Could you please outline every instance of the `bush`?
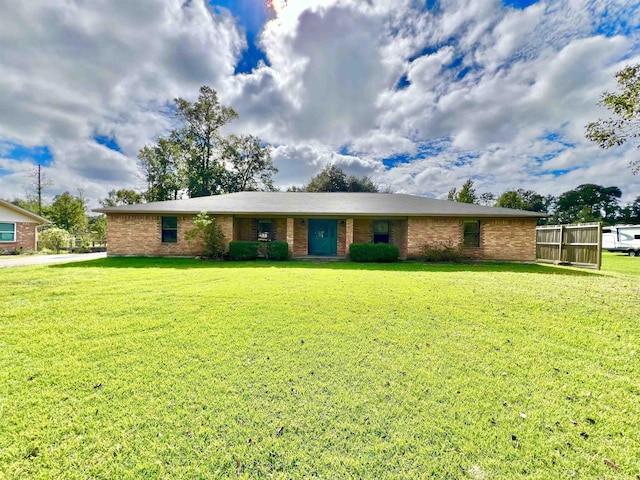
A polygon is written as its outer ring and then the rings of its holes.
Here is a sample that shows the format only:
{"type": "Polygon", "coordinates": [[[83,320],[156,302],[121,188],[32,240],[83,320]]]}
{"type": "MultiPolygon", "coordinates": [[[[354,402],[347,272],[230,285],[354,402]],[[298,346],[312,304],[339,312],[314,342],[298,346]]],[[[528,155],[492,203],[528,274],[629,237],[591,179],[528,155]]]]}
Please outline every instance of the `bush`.
{"type": "Polygon", "coordinates": [[[206,211],[203,211],[193,219],[194,228],[185,234],[188,240],[200,239],[204,244],[203,257],[213,260],[223,260],[225,252],[224,236],[220,227],[215,219],[209,217],[206,211]]]}
{"type": "Polygon", "coordinates": [[[287,242],[280,241],[272,242],[244,241],[232,241],[229,247],[229,259],[235,261],[241,261],[254,260],[259,258],[263,258],[280,261],[288,259],[289,254],[287,242]]]}
{"type": "Polygon", "coordinates": [[[289,246],[287,242],[283,241],[275,241],[267,243],[266,254],[266,258],[272,260],[283,261],[289,259],[289,246]]]}
{"type": "Polygon", "coordinates": [[[349,254],[350,259],[355,262],[394,262],[398,260],[399,256],[399,250],[397,246],[383,243],[355,243],[350,245],[349,254]]]}
{"type": "Polygon", "coordinates": [[[421,258],[426,262],[459,262],[468,261],[469,258],[461,247],[453,247],[449,245],[423,245],[421,253],[421,258]]]}
{"type": "Polygon", "coordinates": [[[259,258],[259,242],[255,241],[232,241],[229,245],[229,259],[233,261],[239,261],[254,260],[259,258]]]}
{"type": "Polygon", "coordinates": [[[38,233],[38,248],[43,249],[52,250],[58,252],[63,249],[67,249],[71,239],[70,234],[65,230],[57,227],[53,227],[38,233]]]}

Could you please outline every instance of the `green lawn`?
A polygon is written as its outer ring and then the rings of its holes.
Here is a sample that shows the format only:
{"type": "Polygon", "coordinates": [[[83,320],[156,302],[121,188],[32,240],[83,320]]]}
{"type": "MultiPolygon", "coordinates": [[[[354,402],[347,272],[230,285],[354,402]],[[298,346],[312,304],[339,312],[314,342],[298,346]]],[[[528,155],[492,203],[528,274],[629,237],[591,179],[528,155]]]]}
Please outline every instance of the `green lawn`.
{"type": "Polygon", "coordinates": [[[417,263],[379,265],[282,263],[206,264],[194,260],[106,259],[76,265],[0,269],[0,478],[426,478],[636,478],[640,473],[640,372],[639,351],[640,259],[605,253],[603,273],[542,265],[424,265],[417,263]]]}

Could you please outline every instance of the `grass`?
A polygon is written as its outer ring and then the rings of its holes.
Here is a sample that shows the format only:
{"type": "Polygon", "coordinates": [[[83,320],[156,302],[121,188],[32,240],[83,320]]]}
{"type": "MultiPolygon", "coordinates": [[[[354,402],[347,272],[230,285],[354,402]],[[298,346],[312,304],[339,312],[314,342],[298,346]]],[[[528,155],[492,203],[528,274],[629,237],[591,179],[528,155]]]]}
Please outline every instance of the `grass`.
{"type": "Polygon", "coordinates": [[[107,259],[78,264],[0,270],[0,478],[424,478],[636,478],[640,473],[640,446],[637,426],[640,415],[640,383],[638,306],[640,259],[605,253],[603,273],[542,265],[424,265],[417,263],[383,265],[276,263],[209,264],[179,259],[107,259]]]}

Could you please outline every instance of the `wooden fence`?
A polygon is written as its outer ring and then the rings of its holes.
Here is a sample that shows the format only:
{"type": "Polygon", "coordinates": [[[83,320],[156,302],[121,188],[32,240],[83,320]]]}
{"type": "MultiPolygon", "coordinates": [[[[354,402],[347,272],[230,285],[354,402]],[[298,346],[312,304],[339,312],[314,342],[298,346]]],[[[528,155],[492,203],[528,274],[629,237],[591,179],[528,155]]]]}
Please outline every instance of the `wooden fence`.
{"type": "Polygon", "coordinates": [[[536,230],[536,255],[538,261],[599,269],[601,268],[602,246],[602,228],[600,222],[571,225],[559,225],[539,226],[536,230]]]}

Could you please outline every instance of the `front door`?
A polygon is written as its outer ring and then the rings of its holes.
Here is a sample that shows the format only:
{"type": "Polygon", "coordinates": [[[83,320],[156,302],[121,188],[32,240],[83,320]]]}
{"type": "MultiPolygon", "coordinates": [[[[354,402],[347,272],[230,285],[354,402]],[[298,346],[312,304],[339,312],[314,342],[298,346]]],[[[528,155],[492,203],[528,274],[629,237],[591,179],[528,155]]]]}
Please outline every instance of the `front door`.
{"type": "Polygon", "coordinates": [[[308,255],[331,256],[337,255],[337,220],[309,219],[308,242],[308,255]]]}

